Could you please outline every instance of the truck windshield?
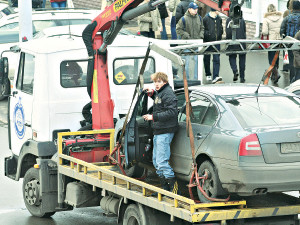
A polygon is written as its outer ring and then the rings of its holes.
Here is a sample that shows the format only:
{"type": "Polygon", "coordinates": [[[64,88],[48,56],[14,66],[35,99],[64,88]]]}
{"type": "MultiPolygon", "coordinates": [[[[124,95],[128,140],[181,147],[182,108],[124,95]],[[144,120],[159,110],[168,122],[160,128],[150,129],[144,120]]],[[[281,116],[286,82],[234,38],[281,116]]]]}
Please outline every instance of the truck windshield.
{"type": "MultiPolygon", "coordinates": [[[[136,84],[138,77],[144,58],[140,57],[141,58],[123,58],[115,59],[113,64],[113,68],[114,72],[113,80],[116,85],[132,84],[136,84]]],[[[151,83],[151,74],[155,73],[155,63],[154,58],[150,57],[149,56],[147,63],[144,73],[143,78],[144,76],[144,83],[151,83]]]]}
{"type": "Polygon", "coordinates": [[[298,97],[288,96],[273,96],[269,97],[247,98],[231,100],[227,102],[232,111],[240,123],[244,128],[256,127],[273,126],[277,126],[294,124],[295,125],[300,124],[299,113],[300,115],[300,100],[298,97]]]}

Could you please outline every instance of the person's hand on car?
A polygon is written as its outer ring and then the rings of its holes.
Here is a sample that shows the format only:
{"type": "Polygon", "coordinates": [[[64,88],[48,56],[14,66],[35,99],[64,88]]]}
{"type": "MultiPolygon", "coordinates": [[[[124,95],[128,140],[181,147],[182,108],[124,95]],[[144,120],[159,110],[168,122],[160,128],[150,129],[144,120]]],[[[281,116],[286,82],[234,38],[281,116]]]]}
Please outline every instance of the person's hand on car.
{"type": "Polygon", "coordinates": [[[153,115],[149,114],[145,114],[147,115],[143,115],[144,120],[149,121],[149,120],[153,120],[153,115]]]}

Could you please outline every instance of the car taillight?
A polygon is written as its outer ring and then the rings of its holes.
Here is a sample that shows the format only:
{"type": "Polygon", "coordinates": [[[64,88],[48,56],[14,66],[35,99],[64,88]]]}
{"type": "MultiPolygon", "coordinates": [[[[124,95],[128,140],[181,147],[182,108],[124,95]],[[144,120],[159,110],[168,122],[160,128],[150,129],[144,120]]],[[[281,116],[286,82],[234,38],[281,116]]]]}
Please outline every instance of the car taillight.
{"type": "Polygon", "coordinates": [[[261,147],[258,139],[256,134],[251,134],[241,139],[239,149],[239,156],[258,156],[262,155],[261,147]]]}

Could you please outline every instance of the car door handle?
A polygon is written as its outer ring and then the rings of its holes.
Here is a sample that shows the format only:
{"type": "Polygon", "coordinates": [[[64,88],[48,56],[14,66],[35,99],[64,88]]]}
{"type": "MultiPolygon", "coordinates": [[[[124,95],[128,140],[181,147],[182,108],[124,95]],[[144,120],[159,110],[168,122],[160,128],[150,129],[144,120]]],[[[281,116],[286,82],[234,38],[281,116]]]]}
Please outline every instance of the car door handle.
{"type": "Polygon", "coordinates": [[[12,95],[14,98],[17,93],[18,95],[18,91],[13,91],[12,95]]]}
{"type": "Polygon", "coordinates": [[[203,138],[203,136],[199,133],[198,132],[195,136],[196,139],[199,140],[203,138]]]}

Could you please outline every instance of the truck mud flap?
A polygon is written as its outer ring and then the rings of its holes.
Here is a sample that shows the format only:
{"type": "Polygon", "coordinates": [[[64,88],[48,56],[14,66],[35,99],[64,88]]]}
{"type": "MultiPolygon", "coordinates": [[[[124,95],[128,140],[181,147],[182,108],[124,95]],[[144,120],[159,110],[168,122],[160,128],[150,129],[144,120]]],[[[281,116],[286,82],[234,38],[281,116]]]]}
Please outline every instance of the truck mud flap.
{"type": "Polygon", "coordinates": [[[15,180],[17,169],[18,157],[14,155],[13,155],[9,157],[6,157],[5,160],[5,166],[4,164],[5,168],[4,168],[5,170],[5,176],[6,176],[14,180],[15,180]]]}

